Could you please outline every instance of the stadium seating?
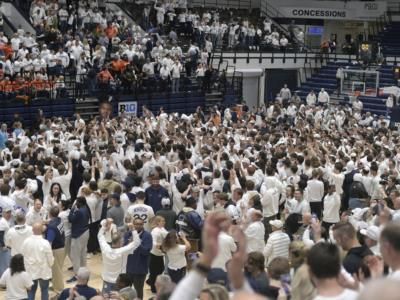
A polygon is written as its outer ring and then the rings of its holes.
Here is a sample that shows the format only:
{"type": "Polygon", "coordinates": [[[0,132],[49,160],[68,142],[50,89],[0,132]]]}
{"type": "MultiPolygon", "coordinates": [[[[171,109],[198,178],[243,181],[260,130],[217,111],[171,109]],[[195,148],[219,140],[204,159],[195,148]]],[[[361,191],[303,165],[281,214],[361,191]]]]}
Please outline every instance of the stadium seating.
{"type": "Polygon", "coordinates": [[[398,33],[400,32],[400,22],[393,22],[389,24],[389,25],[385,27],[384,31],[379,34],[378,39],[380,41],[382,48],[383,54],[386,56],[397,56],[400,52],[400,37],[398,33]]]}
{"type": "MultiPolygon", "coordinates": [[[[361,69],[361,67],[357,65],[350,65],[349,63],[339,62],[329,62],[328,64],[322,67],[319,71],[299,87],[298,95],[303,99],[305,99],[308,93],[312,90],[316,93],[318,93],[322,87],[331,95],[335,93],[336,94],[337,87],[336,76],[336,71],[340,66],[355,69],[361,69]]],[[[388,95],[380,95],[376,97],[362,96],[358,97],[364,103],[364,111],[368,111],[375,114],[386,114],[385,101],[388,95]]],[[[379,73],[379,87],[383,87],[397,85],[393,75],[393,66],[381,66],[376,69],[379,73]]],[[[343,104],[349,103],[349,97],[345,96],[339,103],[343,104]]]]}

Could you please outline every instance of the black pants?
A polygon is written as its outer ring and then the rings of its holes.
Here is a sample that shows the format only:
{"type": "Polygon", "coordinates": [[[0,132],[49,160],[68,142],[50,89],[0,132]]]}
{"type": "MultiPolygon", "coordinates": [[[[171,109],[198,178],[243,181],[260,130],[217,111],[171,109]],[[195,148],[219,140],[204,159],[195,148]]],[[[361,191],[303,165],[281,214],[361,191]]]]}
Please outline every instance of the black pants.
{"type": "Polygon", "coordinates": [[[140,299],[143,299],[143,290],[146,276],[148,275],[146,274],[132,274],[130,273],[129,275],[132,282],[137,293],[137,297],[140,299]]]}
{"type": "Polygon", "coordinates": [[[316,214],[319,220],[321,220],[322,210],[322,202],[310,202],[310,204],[311,212],[316,214]]]}
{"type": "Polygon", "coordinates": [[[178,284],[179,283],[181,279],[183,279],[186,274],[186,267],[183,267],[183,268],[176,270],[172,270],[168,268],[168,274],[171,278],[172,282],[175,282],[173,283],[178,284]]]}
{"type": "Polygon", "coordinates": [[[147,283],[150,285],[152,293],[156,293],[155,284],[154,286],[157,276],[163,273],[165,267],[164,266],[164,257],[162,256],[158,256],[151,254],[150,253],[149,272],[149,277],[147,283]]]}
{"type": "Polygon", "coordinates": [[[99,221],[97,222],[96,222],[89,224],[89,238],[87,248],[87,252],[90,253],[94,253],[98,252],[100,248],[99,245],[97,237],[99,231],[100,225],[100,221],[99,221]]]}

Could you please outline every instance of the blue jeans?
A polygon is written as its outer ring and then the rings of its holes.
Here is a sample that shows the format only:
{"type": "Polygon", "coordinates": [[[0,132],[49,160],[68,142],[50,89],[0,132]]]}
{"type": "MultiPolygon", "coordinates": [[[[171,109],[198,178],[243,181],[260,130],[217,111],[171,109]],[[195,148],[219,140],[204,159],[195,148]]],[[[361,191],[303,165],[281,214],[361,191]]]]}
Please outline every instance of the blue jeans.
{"type": "Polygon", "coordinates": [[[9,267],[9,265],[11,257],[10,250],[7,248],[0,248],[0,276],[2,275],[5,270],[9,267]]]}
{"type": "Polygon", "coordinates": [[[39,283],[41,291],[41,300],[48,300],[49,298],[49,280],[39,279],[35,279],[37,280],[33,280],[33,285],[31,289],[28,293],[28,299],[30,300],[34,300],[35,298],[36,291],[39,283]]]}
{"type": "Polygon", "coordinates": [[[115,289],[116,285],[115,283],[111,283],[109,282],[103,281],[102,293],[104,294],[108,294],[112,291],[113,291],[117,290],[115,289]]]}

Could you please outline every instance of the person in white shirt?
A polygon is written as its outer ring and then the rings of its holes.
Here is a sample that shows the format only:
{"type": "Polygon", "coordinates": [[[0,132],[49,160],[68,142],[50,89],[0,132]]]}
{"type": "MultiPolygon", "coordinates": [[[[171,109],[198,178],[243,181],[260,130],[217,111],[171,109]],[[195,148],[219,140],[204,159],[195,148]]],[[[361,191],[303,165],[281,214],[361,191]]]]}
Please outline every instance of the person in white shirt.
{"type": "Polygon", "coordinates": [[[322,105],[327,104],[329,104],[330,99],[329,95],[325,90],[324,88],[321,88],[321,90],[318,95],[318,103],[322,105]]]}
{"type": "Polygon", "coordinates": [[[289,246],[291,242],[288,235],[282,231],[283,226],[283,222],[280,220],[272,220],[268,222],[270,223],[272,229],[272,233],[270,234],[264,249],[263,248],[263,253],[265,257],[268,265],[275,257],[282,257],[289,258],[289,246]]]}
{"type": "Polygon", "coordinates": [[[172,86],[172,93],[177,93],[179,92],[180,84],[180,74],[183,69],[182,65],[181,64],[178,59],[175,59],[173,64],[171,68],[172,86]]]}
{"type": "Polygon", "coordinates": [[[330,184],[328,189],[328,193],[324,198],[324,205],[322,221],[323,221],[321,225],[325,228],[326,232],[329,232],[329,228],[334,224],[335,224],[340,221],[340,214],[341,200],[339,195],[335,192],[336,188],[335,184],[330,184]]]}
{"type": "Polygon", "coordinates": [[[6,288],[6,292],[5,299],[28,299],[28,292],[31,288],[33,284],[32,278],[29,273],[25,271],[24,258],[21,254],[17,254],[11,258],[10,266],[3,274],[0,279],[0,286],[6,288]]]}
{"type": "Polygon", "coordinates": [[[313,90],[312,89],[308,95],[307,94],[306,101],[307,105],[312,106],[314,106],[316,102],[317,99],[315,94],[313,90]]]}
{"type": "Polygon", "coordinates": [[[218,236],[218,250],[219,248],[218,254],[213,261],[211,268],[216,269],[221,269],[226,272],[227,271],[226,266],[227,262],[231,260],[233,255],[237,250],[237,246],[232,236],[228,234],[228,231],[230,226],[230,222],[226,222],[221,225],[221,231],[218,236]]]}
{"type": "Polygon", "coordinates": [[[182,231],[179,235],[173,230],[168,233],[163,242],[162,247],[163,251],[165,252],[168,259],[168,266],[167,270],[169,275],[174,283],[178,284],[181,279],[185,276],[186,270],[187,262],[185,254],[190,250],[191,246],[189,242],[182,231]],[[183,242],[183,245],[178,242],[179,240],[183,242]]]}
{"type": "Polygon", "coordinates": [[[25,216],[23,212],[18,212],[15,217],[15,221],[16,225],[8,230],[5,236],[5,245],[11,249],[11,256],[21,253],[21,249],[24,241],[33,234],[32,227],[26,224],[26,220],[25,216]]]}
{"type": "Polygon", "coordinates": [[[265,228],[263,222],[262,224],[263,215],[261,211],[254,209],[249,210],[250,219],[250,223],[244,231],[247,238],[247,253],[255,251],[262,253],[264,249],[265,245],[264,239],[265,237],[265,228]]]}
{"type": "Polygon", "coordinates": [[[343,69],[344,68],[340,67],[337,70],[336,74],[337,86],[337,95],[341,94],[340,93],[341,87],[341,81],[344,76],[343,69]]]}
{"type": "Polygon", "coordinates": [[[137,218],[141,219],[144,223],[144,229],[149,232],[151,231],[151,227],[150,225],[153,217],[155,216],[153,208],[151,206],[144,204],[145,198],[145,193],[141,191],[136,193],[136,201],[128,207],[127,212],[126,210],[127,215],[130,215],[133,219],[137,219],[137,218]]]}
{"type": "Polygon", "coordinates": [[[304,195],[305,199],[309,202],[312,213],[315,213],[319,219],[321,218],[322,206],[322,199],[324,195],[324,185],[323,183],[320,179],[319,181],[320,173],[319,169],[314,169],[312,172],[312,179],[307,181],[307,187],[305,188],[304,195]]]}
{"type": "Polygon", "coordinates": [[[27,214],[26,215],[26,224],[32,226],[36,223],[43,223],[47,218],[47,213],[46,209],[42,206],[42,203],[40,199],[36,199],[33,206],[30,207],[27,214]]]}
{"type": "Polygon", "coordinates": [[[373,252],[373,254],[380,257],[381,255],[380,251],[379,242],[380,229],[378,226],[372,225],[365,229],[361,229],[360,232],[364,237],[364,241],[366,246],[373,252]]]}
{"type": "Polygon", "coordinates": [[[52,266],[54,262],[54,259],[50,243],[42,237],[43,231],[43,227],[42,223],[35,223],[32,228],[34,234],[26,239],[22,246],[21,252],[24,257],[26,270],[31,276],[34,284],[29,292],[29,299],[35,299],[36,291],[39,283],[41,289],[42,299],[47,299],[49,291],[49,281],[52,277],[52,266]]]}
{"type": "Polygon", "coordinates": [[[284,84],[284,86],[280,91],[280,98],[282,99],[283,103],[287,103],[291,98],[292,94],[291,96],[291,92],[290,90],[287,86],[287,84],[284,84]]]}
{"type": "Polygon", "coordinates": [[[128,255],[132,253],[135,249],[139,247],[141,242],[138,234],[134,229],[132,232],[132,241],[125,246],[123,246],[123,239],[120,233],[114,233],[112,236],[112,240],[111,245],[108,244],[105,237],[105,233],[112,224],[112,219],[108,219],[101,222],[101,227],[98,234],[98,239],[102,255],[102,272],[103,286],[102,293],[109,293],[116,290],[116,283],[118,275],[125,272],[127,259],[128,255]]]}
{"type": "Polygon", "coordinates": [[[309,203],[303,197],[303,193],[300,189],[296,189],[294,193],[294,200],[297,201],[293,203],[292,209],[292,213],[301,214],[308,213],[311,211],[309,203]]]}
{"type": "Polygon", "coordinates": [[[353,111],[354,113],[359,112],[357,113],[361,113],[363,109],[363,102],[357,97],[353,103],[352,105],[353,111]]]}
{"type": "Polygon", "coordinates": [[[341,260],[339,248],[334,244],[321,242],[323,243],[318,243],[313,246],[308,253],[307,258],[307,262],[309,269],[311,281],[315,286],[317,290],[317,295],[313,300],[356,300],[358,297],[358,292],[344,288],[338,283],[338,278],[341,273],[341,260]]]}
{"type": "Polygon", "coordinates": [[[7,207],[2,209],[0,213],[0,250],[1,248],[0,255],[0,274],[4,274],[2,273],[8,268],[11,255],[9,250],[6,246],[4,242],[4,237],[7,233],[10,228],[10,220],[12,217],[12,211],[13,211],[12,207],[7,207]]]}
{"type": "Polygon", "coordinates": [[[393,107],[395,102],[395,96],[392,94],[390,94],[386,100],[386,107],[388,111],[389,113],[390,111],[393,107]]]}
{"type": "Polygon", "coordinates": [[[343,189],[344,175],[342,172],[343,171],[343,167],[342,163],[339,162],[335,163],[333,172],[331,171],[328,172],[328,182],[335,185],[335,191],[339,196],[340,198],[343,193],[343,189]]]}
{"type": "Polygon", "coordinates": [[[156,216],[153,220],[154,227],[151,232],[153,242],[152,245],[152,249],[150,252],[149,273],[149,277],[146,283],[150,285],[152,293],[156,292],[155,284],[157,276],[163,273],[165,268],[164,263],[164,254],[161,248],[163,242],[168,233],[164,226],[165,226],[165,219],[160,216],[156,216]]]}

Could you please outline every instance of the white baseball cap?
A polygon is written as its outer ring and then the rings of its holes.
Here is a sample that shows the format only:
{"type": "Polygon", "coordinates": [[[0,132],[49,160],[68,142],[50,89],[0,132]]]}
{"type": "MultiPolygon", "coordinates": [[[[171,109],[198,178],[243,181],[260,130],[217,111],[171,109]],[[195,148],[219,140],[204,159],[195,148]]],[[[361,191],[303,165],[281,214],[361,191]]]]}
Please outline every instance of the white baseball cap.
{"type": "Polygon", "coordinates": [[[270,219],[269,224],[272,226],[278,229],[282,228],[283,226],[283,222],[280,220],[271,220],[270,219]]]}

